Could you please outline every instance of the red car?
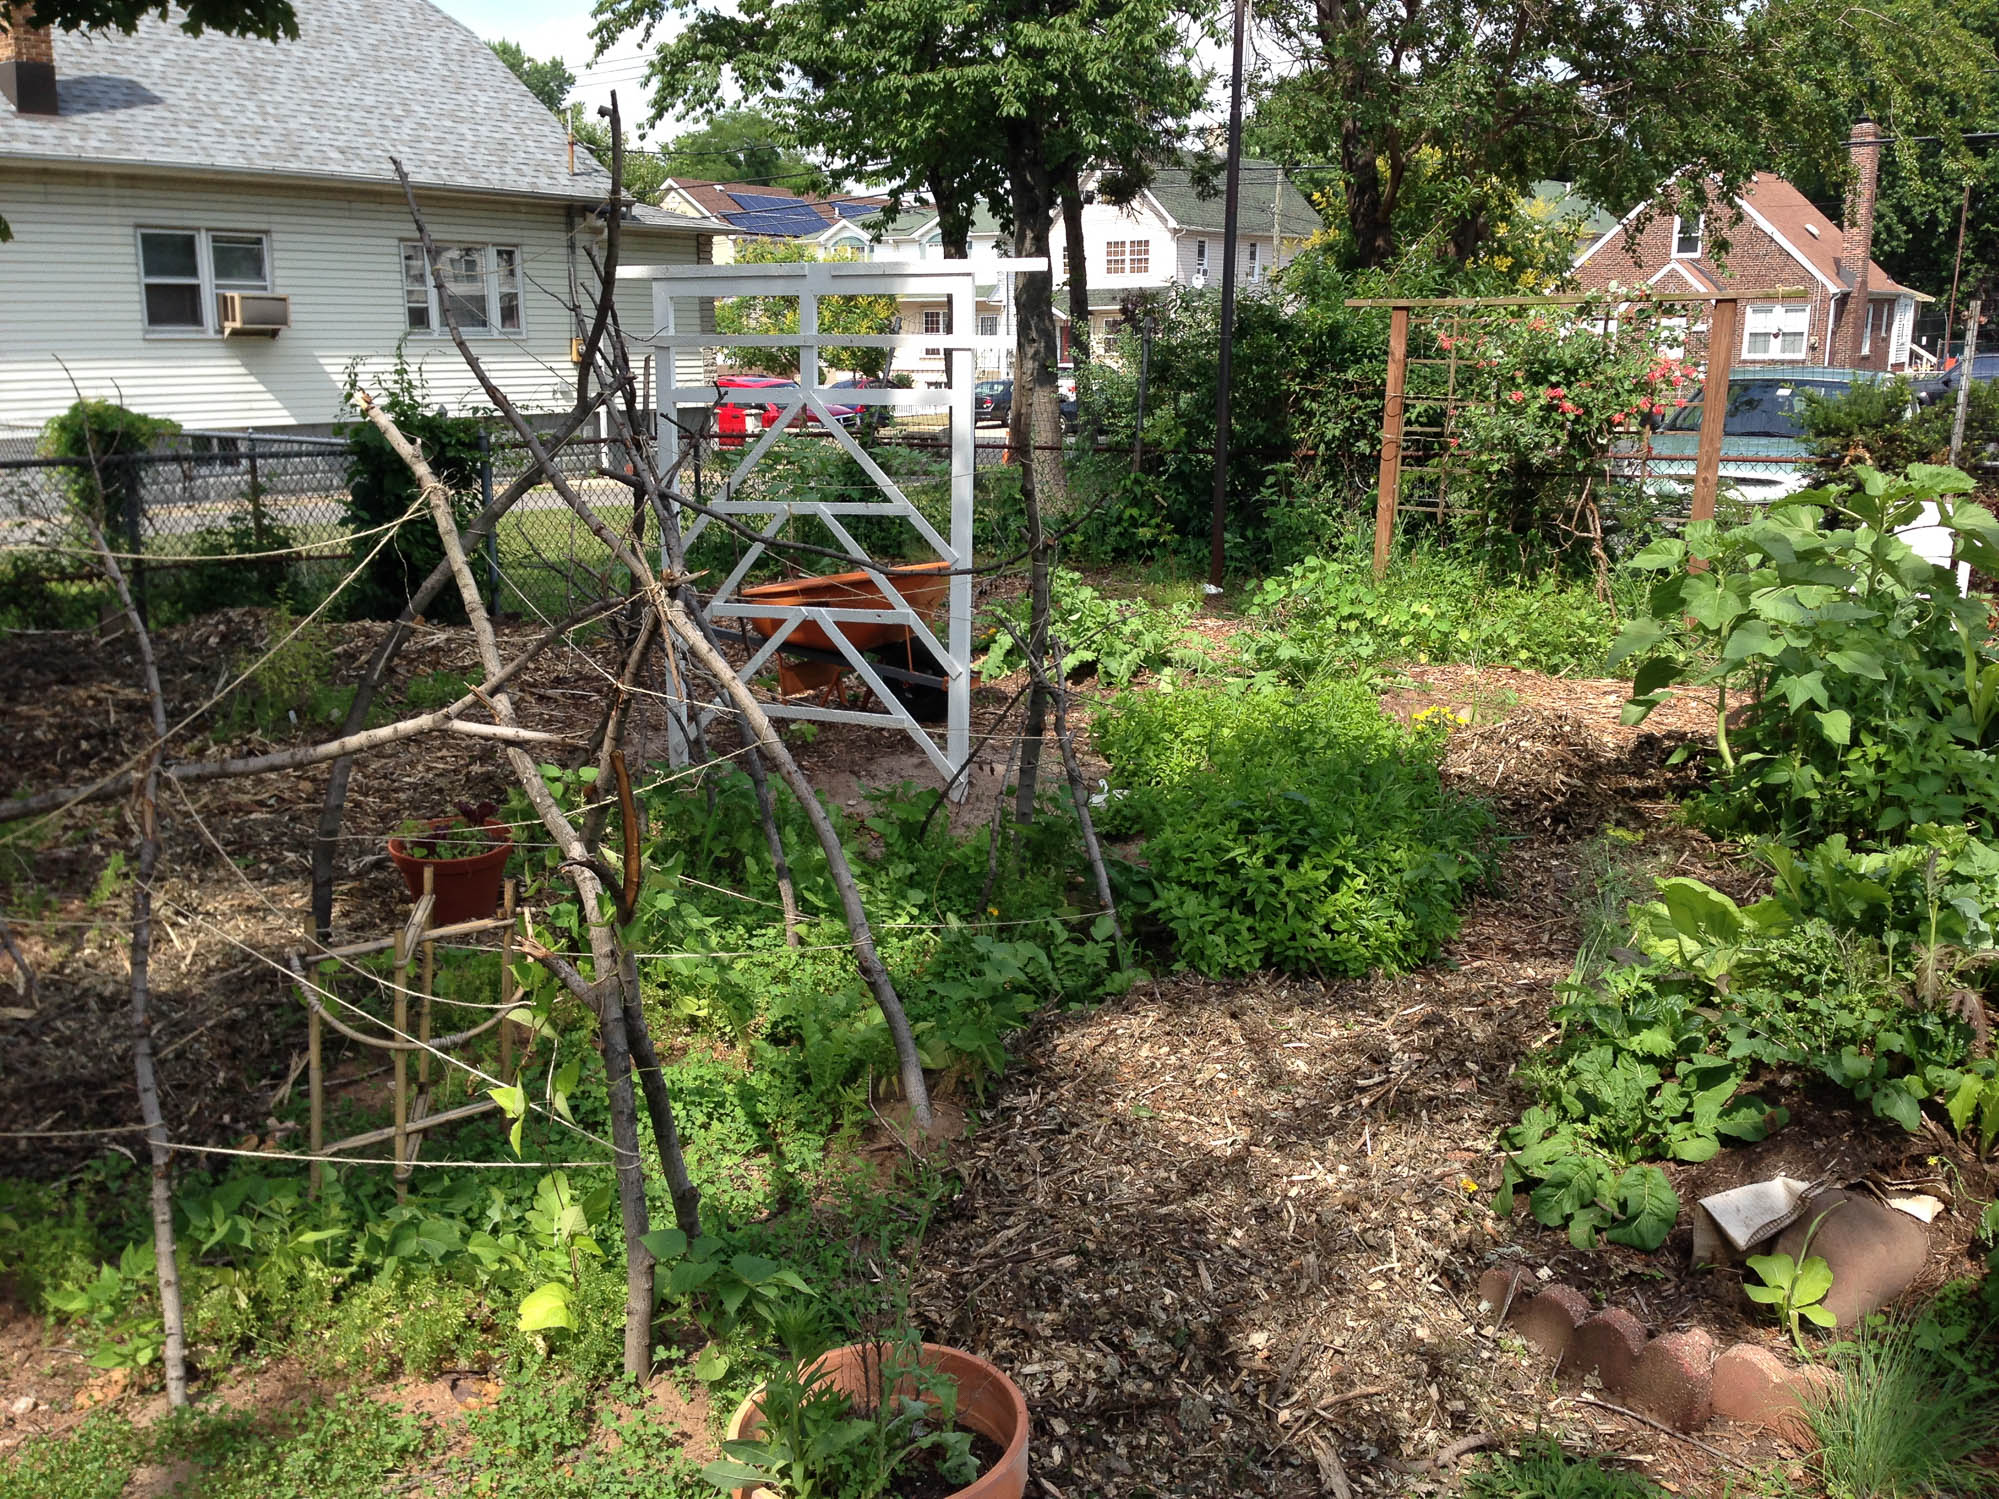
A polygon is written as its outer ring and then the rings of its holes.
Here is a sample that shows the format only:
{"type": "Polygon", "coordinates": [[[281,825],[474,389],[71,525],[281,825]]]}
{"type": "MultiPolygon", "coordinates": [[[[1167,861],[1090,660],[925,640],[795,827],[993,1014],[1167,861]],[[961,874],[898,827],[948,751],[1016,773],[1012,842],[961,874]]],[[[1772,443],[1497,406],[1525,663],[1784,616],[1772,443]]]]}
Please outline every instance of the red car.
{"type": "MultiPolygon", "coordinates": [[[[716,407],[716,427],[722,447],[740,446],[746,436],[751,436],[776,422],[781,414],[779,405],[725,402],[716,407]]],[[[715,382],[721,390],[797,390],[798,382],[794,379],[749,375],[726,375],[715,382]]],[[[843,426],[853,426],[859,407],[827,403],[827,411],[843,426]]],[[[808,409],[796,420],[803,423],[816,423],[819,417],[808,409]]]]}

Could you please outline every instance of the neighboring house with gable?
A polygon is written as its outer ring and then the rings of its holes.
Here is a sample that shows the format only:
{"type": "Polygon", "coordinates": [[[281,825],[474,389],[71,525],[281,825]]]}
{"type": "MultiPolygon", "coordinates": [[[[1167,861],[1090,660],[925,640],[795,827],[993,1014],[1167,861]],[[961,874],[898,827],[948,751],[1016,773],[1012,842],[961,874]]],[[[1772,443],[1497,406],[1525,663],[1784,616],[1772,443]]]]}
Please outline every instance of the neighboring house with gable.
{"type": "Polygon", "coordinates": [[[1642,286],[1685,292],[1805,288],[1810,298],[1743,306],[1737,364],[1769,363],[1896,371],[1930,360],[1911,344],[1917,304],[1934,299],[1898,283],[1870,258],[1880,147],[1876,127],[1864,121],[1853,135],[1854,182],[1842,210],[1843,224],[1835,224],[1790,183],[1770,173],[1758,173],[1728,204],[1725,264],[1715,245],[1714,225],[1661,211],[1639,228],[1642,205],[1584,249],[1575,262],[1574,278],[1585,290],[1642,286]]]}
{"type": "MultiPolygon", "coordinates": [[[[586,249],[602,249],[608,176],[477,36],[423,0],[298,0],[299,38],[280,44],[185,31],[151,16],[131,36],[70,34],[18,26],[0,35],[0,207],[15,235],[0,251],[0,432],[33,432],[83,392],[200,429],[325,430],[341,416],[344,374],[357,360],[364,379],[379,381],[402,347],[436,399],[456,408],[485,403],[449,336],[390,157],[402,159],[443,256],[449,303],[497,382],[526,410],[565,409],[574,397],[570,288],[592,279],[586,249]]],[[[620,223],[626,265],[702,263],[724,225],[640,206],[620,223]]],[[[637,280],[618,292],[624,328],[641,337],[667,318],[700,318],[698,304],[653,306],[651,286],[637,280]]]]}

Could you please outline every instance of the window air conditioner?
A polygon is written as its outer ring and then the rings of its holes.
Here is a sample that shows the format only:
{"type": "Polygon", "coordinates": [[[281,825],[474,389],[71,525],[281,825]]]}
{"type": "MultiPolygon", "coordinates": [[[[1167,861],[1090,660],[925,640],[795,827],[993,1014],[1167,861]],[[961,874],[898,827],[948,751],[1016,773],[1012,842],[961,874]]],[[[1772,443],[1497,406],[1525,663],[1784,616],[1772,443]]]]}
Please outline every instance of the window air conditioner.
{"type": "Polygon", "coordinates": [[[1196,287],[1203,287],[1208,283],[1209,275],[1207,266],[1197,266],[1192,272],[1192,284],[1196,287]]]}
{"type": "Polygon", "coordinates": [[[275,337],[279,331],[290,326],[289,296],[279,294],[240,292],[221,292],[217,294],[219,322],[224,336],[242,335],[275,337]]]}

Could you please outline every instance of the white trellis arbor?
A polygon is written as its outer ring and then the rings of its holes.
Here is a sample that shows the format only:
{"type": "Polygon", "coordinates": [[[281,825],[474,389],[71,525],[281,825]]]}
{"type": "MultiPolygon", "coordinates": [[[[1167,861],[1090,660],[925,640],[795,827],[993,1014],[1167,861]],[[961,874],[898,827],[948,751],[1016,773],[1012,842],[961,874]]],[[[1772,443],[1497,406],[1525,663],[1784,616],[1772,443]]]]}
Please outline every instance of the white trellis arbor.
{"type": "MultiPolygon", "coordinates": [[[[744,443],[740,457],[705,507],[716,514],[739,516],[760,535],[706,600],[709,617],[745,630],[748,620],[777,621],[777,627],[754,648],[744,676],[755,676],[802,626],[815,626],[874,693],[880,712],[794,700],[767,703],[770,716],[903,728],[960,797],[962,769],[970,750],[971,574],[975,462],[974,417],[975,350],[1006,341],[975,336],[977,275],[1048,268],[1045,259],[996,261],[846,262],[640,267],[623,274],[652,281],[654,333],[644,342],[658,350],[656,403],[660,457],[669,467],[689,438],[668,414],[724,405],[777,409],[777,419],[744,443]],[[829,405],[946,412],[950,507],[949,535],[940,533],[829,409],[829,405]],[[877,608],[834,602],[745,600],[738,591],[751,568],[795,518],[819,520],[880,597],[877,608]],[[852,457],[880,493],[874,497],[828,499],[745,490],[748,481],[785,432],[800,430],[810,420],[852,457]],[[947,704],[943,745],[899,700],[884,677],[909,675],[878,667],[848,635],[847,626],[904,626],[938,664],[947,704]],[[820,350],[827,347],[944,348],[948,385],[938,389],[833,389],[821,383],[820,350]],[[947,602],[941,621],[911,604],[892,576],[910,563],[878,564],[844,524],[855,518],[897,518],[910,525],[948,573],[947,602]],[[882,295],[947,304],[948,333],[820,334],[819,303],[827,296],[882,295]],[[799,302],[797,334],[728,335],[678,330],[672,308],[690,301],[740,296],[793,297],[799,302]],[[689,382],[707,350],[795,349],[799,371],[797,385],[741,389],[689,382]]],[[[712,521],[699,513],[682,526],[689,545],[712,521]]]]}

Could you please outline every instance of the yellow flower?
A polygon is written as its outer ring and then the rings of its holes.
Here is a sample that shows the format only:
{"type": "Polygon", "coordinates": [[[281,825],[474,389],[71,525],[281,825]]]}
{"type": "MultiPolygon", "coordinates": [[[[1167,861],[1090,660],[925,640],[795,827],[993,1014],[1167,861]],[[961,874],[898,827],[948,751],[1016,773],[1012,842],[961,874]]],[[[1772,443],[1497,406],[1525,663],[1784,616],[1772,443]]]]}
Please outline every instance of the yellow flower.
{"type": "Polygon", "coordinates": [[[1475,1194],[1480,1188],[1480,1184],[1472,1178],[1465,1177],[1460,1180],[1460,1187],[1468,1194],[1475,1194]]]}

